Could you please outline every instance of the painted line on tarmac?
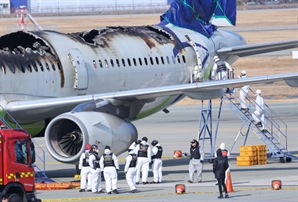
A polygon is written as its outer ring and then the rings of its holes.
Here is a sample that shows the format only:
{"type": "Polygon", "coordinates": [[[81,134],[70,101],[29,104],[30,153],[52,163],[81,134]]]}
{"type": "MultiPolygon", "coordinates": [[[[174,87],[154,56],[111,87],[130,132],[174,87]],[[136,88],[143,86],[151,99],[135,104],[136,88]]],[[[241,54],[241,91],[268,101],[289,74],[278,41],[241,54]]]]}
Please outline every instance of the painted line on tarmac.
{"type": "MultiPolygon", "coordinates": [[[[42,202],[60,202],[79,201],[87,201],[106,200],[126,199],[129,199],[142,198],[149,197],[164,196],[173,195],[177,195],[177,193],[171,192],[172,193],[156,194],[145,194],[129,196],[110,196],[94,197],[74,198],[69,198],[49,199],[42,199],[42,202]]],[[[271,188],[240,188],[233,192],[243,191],[247,191],[264,190],[274,190],[271,188]]],[[[204,192],[188,192],[182,194],[212,194],[219,193],[216,191],[208,191],[204,192]]],[[[294,186],[296,187],[285,187],[280,190],[298,190],[298,186],[294,186]]]]}

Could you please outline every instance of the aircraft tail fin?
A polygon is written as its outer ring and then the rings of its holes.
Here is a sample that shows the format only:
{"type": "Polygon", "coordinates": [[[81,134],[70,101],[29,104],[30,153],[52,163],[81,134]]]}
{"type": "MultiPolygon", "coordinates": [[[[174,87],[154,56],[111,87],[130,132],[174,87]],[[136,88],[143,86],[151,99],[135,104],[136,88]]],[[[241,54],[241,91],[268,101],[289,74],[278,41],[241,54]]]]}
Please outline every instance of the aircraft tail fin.
{"type": "Polygon", "coordinates": [[[236,24],[236,10],[237,4],[236,6],[236,1],[232,0],[218,0],[217,3],[215,10],[212,17],[210,21],[210,23],[219,27],[220,26],[235,26],[236,24]]]}
{"type": "MultiPolygon", "coordinates": [[[[228,24],[236,25],[236,0],[176,0],[172,2],[172,3],[168,11],[160,17],[161,22],[158,24],[161,25],[172,24],[178,27],[186,28],[200,33],[208,37],[210,37],[216,29],[216,28],[211,21],[212,18],[216,19],[225,18],[228,24]]],[[[222,24],[221,22],[217,24],[222,24]]]]}

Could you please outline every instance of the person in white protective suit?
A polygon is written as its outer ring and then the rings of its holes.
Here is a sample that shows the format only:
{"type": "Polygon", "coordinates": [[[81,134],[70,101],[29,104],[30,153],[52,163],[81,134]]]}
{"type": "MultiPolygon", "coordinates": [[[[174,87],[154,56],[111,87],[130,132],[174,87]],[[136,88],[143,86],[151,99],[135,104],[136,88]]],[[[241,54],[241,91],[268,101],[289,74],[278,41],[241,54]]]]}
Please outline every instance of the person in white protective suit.
{"type": "Polygon", "coordinates": [[[213,80],[222,80],[229,79],[228,76],[227,69],[231,72],[233,72],[233,70],[231,66],[226,62],[222,60],[220,60],[218,56],[214,56],[214,65],[212,70],[212,76],[213,80]]]}
{"type": "Polygon", "coordinates": [[[255,107],[256,109],[252,115],[253,118],[256,124],[256,126],[260,127],[263,129],[261,130],[262,132],[266,131],[266,126],[265,128],[266,123],[265,122],[264,105],[264,100],[261,96],[261,90],[257,89],[255,93],[256,99],[256,103],[255,107]]]}
{"type": "Polygon", "coordinates": [[[104,176],[105,180],[106,188],[107,193],[110,194],[114,193],[115,194],[119,194],[117,187],[118,174],[117,173],[119,169],[118,159],[115,154],[111,152],[110,146],[106,146],[104,152],[104,153],[100,159],[100,167],[103,168],[104,176]]]}
{"type": "Polygon", "coordinates": [[[80,188],[79,192],[85,192],[87,188],[87,191],[91,191],[91,179],[92,181],[91,175],[89,163],[90,150],[91,146],[90,144],[87,144],[85,148],[86,149],[84,153],[81,154],[79,161],[79,168],[81,172],[80,173],[80,188]],[[85,182],[87,181],[88,183],[85,182]],[[88,181],[87,179],[88,177],[88,181]],[[86,186],[87,183],[87,187],[86,186]]]}
{"type": "MultiPolygon", "coordinates": [[[[239,95],[240,93],[240,102],[241,110],[242,110],[246,113],[247,113],[249,109],[246,102],[246,98],[249,91],[250,87],[249,85],[246,85],[240,88],[240,90],[239,95]]],[[[242,72],[241,70],[241,74],[239,78],[246,78],[246,72],[244,69],[242,72]]]]}
{"type": "Polygon", "coordinates": [[[130,189],[130,193],[136,193],[137,190],[136,185],[136,170],[137,160],[137,156],[134,151],[134,146],[130,146],[128,150],[128,156],[126,157],[124,171],[126,175],[126,179],[128,186],[129,184],[130,189]]]}
{"type": "Polygon", "coordinates": [[[99,162],[100,158],[98,156],[98,149],[97,145],[92,145],[91,148],[91,154],[89,158],[89,163],[91,172],[92,186],[92,193],[94,194],[98,194],[103,193],[102,189],[101,188],[101,170],[99,162]]]}
{"type": "Polygon", "coordinates": [[[136,149],[138,161],[137,167],[136,180],[136,184],[139,184],[140,176],[140,172],[142,168],[142,183],[144,184],[148,184],[148,180],[149,164],[151,161],[151,150],[147,142],[148,141],[147,137],[143,137],[141,143],[137,145],[136,149]]]}
{"type": "Polygon", "coordinates": [[[157,140],[153,140],[151,144],[153,146],[152,151],[152,157],[151,157],[153,162],[152,165],[153,177],[154,179],[152,183],[161,183],[162,181],[162,159],[161,159],[163,151],[163,148],[159,145],[157,140]]]}

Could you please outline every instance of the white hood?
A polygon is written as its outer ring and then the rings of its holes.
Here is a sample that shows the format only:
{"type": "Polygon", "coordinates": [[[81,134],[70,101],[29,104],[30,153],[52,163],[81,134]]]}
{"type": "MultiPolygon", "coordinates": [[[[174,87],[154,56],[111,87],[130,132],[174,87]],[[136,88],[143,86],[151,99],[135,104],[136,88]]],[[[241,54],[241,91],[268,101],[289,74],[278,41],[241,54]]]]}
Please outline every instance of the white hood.
{"type": "Polygon", "coordinates": [[[220,145],[220,149],[223,150],[225,149],[225,143],[221,143],[220,145]]]}
{"type": "Polygon", "coordinates": [[[106,154],[110,154],[111,152],[111,150],[107,149],[105,149],[104,152],[106,154]]]}

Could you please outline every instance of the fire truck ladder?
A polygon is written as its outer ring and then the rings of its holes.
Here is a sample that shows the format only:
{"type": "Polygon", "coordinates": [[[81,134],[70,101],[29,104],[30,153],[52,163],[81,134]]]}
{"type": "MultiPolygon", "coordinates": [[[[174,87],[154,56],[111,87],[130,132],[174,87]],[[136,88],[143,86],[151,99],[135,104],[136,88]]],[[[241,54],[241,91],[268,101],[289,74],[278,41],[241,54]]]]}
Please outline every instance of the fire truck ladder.
{"type": "MultiPolygon", "coordinates": [[[[251,131],[265,143],[272,157],[276,157],[280,158],[281,163],[287,162],[291,162],[291,160],[298,160],[298,158],[290,153],[287,149],[287,125],[270,109],[268,105],[265,104],[265,109],[262,111],[265,115],[265,123],[263,122],[261,123],[267,127],[263,132],[262,128],[257,126],[253,118],[254,111],[251,109],[248,111],[241,110],[241,102],[242,102],[235,92],[231,95],[226,93],[221,100],[221,102],[224,102],[232,111],[243,123],[230,150],[230,153],[236,141],[240,134],[245,136],[244,143],[245,146],[249,132],[251,131]],[[241,133],[245,125],[247,128],[246,133],[241,133]]],[[[257,105],[252,91],[250,91],[247,96],[248,105],[249,107],[257,105]]]]}
{"type": "MultiPolygon", "coordinates": [[[[39,181],[37,182],[44,181],[53,181],[47,177],[45,173],[45,152],[37,142],[36,142],[33,137],[32,140],[35,146],[35,151],[36,161],[32,166],[34,167],[35,173],[35,181],[39,181]],[[36,163],[37,162],[43,166],[43,168],[42,169],[37,166],[36,163]],[[38,152],[36,151],[37,149],[38,151],[38,152]]],[[[0,120],[4,127],[10,129],[14,129],[18,128],[23,129],[6,110],[0,105],[0,112],[1,110],[0,116],[0,120]],[[4,117],[8,117],[9,120],[11,120],[11,122],[15,123],[14,127],[7,122],[4,117]]]]}

